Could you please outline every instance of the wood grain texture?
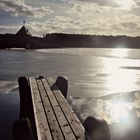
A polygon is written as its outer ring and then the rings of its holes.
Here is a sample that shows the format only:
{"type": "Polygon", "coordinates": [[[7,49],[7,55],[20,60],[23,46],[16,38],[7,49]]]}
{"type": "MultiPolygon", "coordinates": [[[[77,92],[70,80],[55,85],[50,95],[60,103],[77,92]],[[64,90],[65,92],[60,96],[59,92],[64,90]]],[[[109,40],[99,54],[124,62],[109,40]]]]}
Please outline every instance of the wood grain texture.
{"type": "MultiPolygon", "coordinates": [[[[50,125],[50,130],[52,134],[54,140],[64,140],[64,138],[58,123],[52,107],[49,100],[43,85],[41,81],[42,80],[37,80],[37,85],[38,83],[39,90],[42,100],[42,101],[45,111],[46,118],[48,119],[49,127],[50,125]]],[[[53,102],[55,101],[52,97],[52,102],[56,105],[58,105],[57,102],[53,102]]]]}
{"type": "Polygon", "coordinates": [[[66,118],[65,117],[64,113],[61,109],[58,103],[58,102],[55,97],[54,94],[50,88],[49,84],[47,83],[46,79],[42,79],[42,82],[45,88],[47,94],[52,106],[56,117],[58,121],[64,136],[66,140],[76,140],[75,136],[70,126],[69,125],[69,124],[66,118]]]}
{"type": "Polygon", "coordinates": [[[35,120],[37,130],[37,134],[38,140],[52,140],[52,138],[48,124],[44,111],[44,110],[40,96],[37,84],[36,85],[36,81],[35,78],[29,77],[29,81],[31,90],[31,93],[33,105],[35,120]]]}
{"type": "Polygon", "coordinates": [[[32,102],[36,128],[37,132],[37,139],[40,140],[85,140],[85,132],[84,128],[79,120],[64,97],[56,84],[52,78],[45,78],[41,77],[39,78],[29,77],[29,87],[31,91],[31,98],[32,102]]]}
{"type": "Polygon", "coordinates": [[[84,128],[79,120],[69,105],[65,99],[64,96],[61,96],[61,92],[60,92],[58,87],[57,86],[55,82],[52,78],[47,78],[47,80],[51,89],[53,92],[59,104],[65,115],[65,116],[67,119],[76,137],[76,139],[81,140],[85,140],[85,132],[84,128]]]}

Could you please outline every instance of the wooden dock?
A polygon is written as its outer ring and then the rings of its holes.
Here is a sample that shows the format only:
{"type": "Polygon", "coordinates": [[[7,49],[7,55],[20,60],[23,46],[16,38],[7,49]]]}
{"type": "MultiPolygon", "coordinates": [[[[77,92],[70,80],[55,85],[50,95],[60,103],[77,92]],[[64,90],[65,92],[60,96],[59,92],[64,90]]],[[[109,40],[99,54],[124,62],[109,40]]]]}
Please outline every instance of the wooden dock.
{"type": "MultiPolygon", "coordinates": [[[[26,121],[27,126],[29,122],[29,120],[31,124],[29,126],[31,126],[28,131],[29,132],[27,138],[31,139],[44,140],[85,140],[85,135],[84,128],[71,108],[63,95],[55,81],[51,78],[47,78],[41,77],[37,78],[33,77],[29,77],[27,78],[23,77],[19,79],[19,84],[20,92],[21,104],[20,119],[27,118],[29,118],[28,121],[24,119],[24,126],[26,121]]],[[[16,139],[20,139],[24,137],[24,136],[17,135],[28,130],[19,130],[19,127],[16,126],[23,124],[19,121],[15,123],[14,131],[16,128],[16,131],[14,135],[16,139]],[[17,131],[21,131],[22,132],[17,132],[17,131]]]]}
{"type": "MultiPolygon", "coordinates": [[[[19,81],[20,101],[20,120],[16,121],[13,126],[13,140],[86,140],[88,139],[86,135],[88,131],[90,132],[94,127],[94,131],[99,126],[107,127],[103,120],[101,123],[97,119],[93,119],[92,117],[87,118],[83,124],[81,123],[71,108],[66,99],[67,94],[68,84],[67,80],[63,77],[58,77],[56,81],[53,80],[53,78],[45,78],[42,76],[38,76],[40,77],[20,77],[18,81],[19,81]]],[[[106,137],[105,140],[109,140],[106,137]]]]}

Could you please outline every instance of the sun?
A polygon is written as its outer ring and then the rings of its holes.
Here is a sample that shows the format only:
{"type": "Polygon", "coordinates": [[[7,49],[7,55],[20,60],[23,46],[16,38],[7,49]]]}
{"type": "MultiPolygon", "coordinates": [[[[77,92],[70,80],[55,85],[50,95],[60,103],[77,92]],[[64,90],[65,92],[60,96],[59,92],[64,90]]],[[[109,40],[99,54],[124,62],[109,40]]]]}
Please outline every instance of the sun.
{"type": "Polygon", "coordinates": [[[115,0],[118,5],[122,8],[127,9],[132,9],[130,8],[134,5],[134,1],[132,0],[115,0]]]}

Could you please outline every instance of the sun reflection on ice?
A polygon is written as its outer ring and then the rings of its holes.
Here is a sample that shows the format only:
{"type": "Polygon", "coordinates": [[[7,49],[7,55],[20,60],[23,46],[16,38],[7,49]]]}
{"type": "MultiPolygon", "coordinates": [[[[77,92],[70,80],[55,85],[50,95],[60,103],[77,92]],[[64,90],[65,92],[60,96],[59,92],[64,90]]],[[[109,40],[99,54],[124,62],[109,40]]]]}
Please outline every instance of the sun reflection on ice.
{"type": "Polygon", "coordinates": [[[135,61],[131,61],[127,59],[124,58],[127,57],[129,53],[129,50],[127,49],[112,49],[110,53],[111,56],[120,57],[118,58],[108,58],[104,59],[102,63],[103,63],[104,69],[100,70],[105,74],[107,74],[109,75],[105,77],[105,88],[108,89],[108,92],[111,93],[126,92],[136,90],[138,89],[138,87],[136,83],[138,82],[138,78],[135,71],[130,70],[126,69],[123,69],[122,67],[131,65],[134,66],[138,66],[136,65],[140,64],[135,61]]]}
{"type": "Polygon", "coordinates": [[[110,51],[111,55],[112,56],[123,58],[128,56],[129,50],[130,49],[121,48],[117,49],[116,47],[115,49],[111,49],[111,53],[110,51]]]}
{"type": "Polygon", "coordinates": [[[140,72],[134,70],[130,70],[122,68],[124,66],[136,66],[140,63],[138,61],[132,60],[130,62],[130,60],[126,58],[129,54],[129,49],[113,49],[110,51],[110,55],[115,57],[111,58],[107,58],[103,59],[102,64],[103,62],[103,69],[101,69],[101,73],[105,74],[107,75],[103,77],[104,83],[105,94],[106,96],[109,95],[109,99],[107,100],[102,100],[101,102],[104,109],[103,111],[99,113],[104,116],[105,116],[109,123],[117,122],[122,123],[122,127],[123,125],[127,126],[132,125],[132,119],[133,119],[131,114],[133,109],[132,101],[129,100],[128,97],[131,93],[132,92],[139,90],[140,90],[139,85],[137,84],[139,81],[137,74],[140,74],[140,72]]]}
{"type": "Polygon", "coordinates": [[[109,109],[110,113],[111,120],[115,122],[125,121],[126,123],[129,119],[129,111],[131,108],[129,104],[128,103],[120,102],[117,102],[113,103],[110,105],[108,109],[109,109]]]}
{"type": "Polygon", "coordinates": [[[106,84],[105,84],[107,89],[110,90],[111,93],[126,92],[130,91],[137,90],[137,84],[136,86],[137,79],[136,75],[132,74],[134,73],[130,73],[127,71],[121,71],[121,69],[118,73],[117,71],[116,74],[110,75],[106,80],[106,84]]]}

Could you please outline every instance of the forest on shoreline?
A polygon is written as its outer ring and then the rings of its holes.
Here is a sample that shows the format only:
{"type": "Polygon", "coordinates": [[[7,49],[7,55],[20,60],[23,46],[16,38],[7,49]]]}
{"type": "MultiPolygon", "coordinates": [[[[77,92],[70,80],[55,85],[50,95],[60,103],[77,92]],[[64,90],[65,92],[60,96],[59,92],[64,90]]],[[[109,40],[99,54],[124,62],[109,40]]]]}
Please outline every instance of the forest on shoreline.
{"type": "Polygon", "coordinates": [[[125,36],[112,36],[98,35],[94,35],[76,34],[56,33],[52,33],[50,34],[46,34],[45,36],[41,37],[33,36],[26,34],[27,35],[15,34],[0,34],[0,49],[13,48],[19,48],[34,49],[38,49],[57,48],[140,48],[140,38],[139,36],[135,37],[125,36]]]}

